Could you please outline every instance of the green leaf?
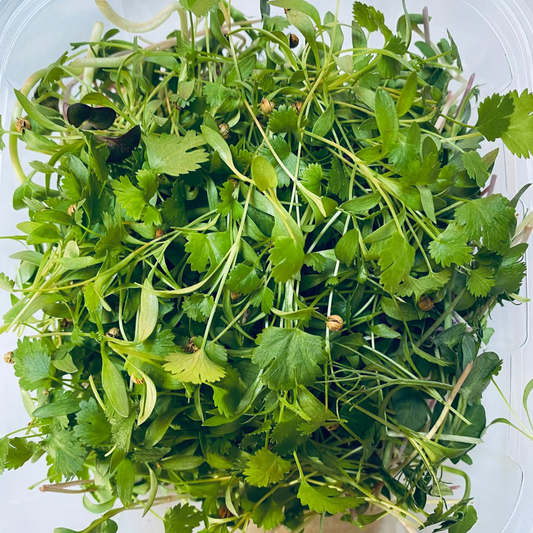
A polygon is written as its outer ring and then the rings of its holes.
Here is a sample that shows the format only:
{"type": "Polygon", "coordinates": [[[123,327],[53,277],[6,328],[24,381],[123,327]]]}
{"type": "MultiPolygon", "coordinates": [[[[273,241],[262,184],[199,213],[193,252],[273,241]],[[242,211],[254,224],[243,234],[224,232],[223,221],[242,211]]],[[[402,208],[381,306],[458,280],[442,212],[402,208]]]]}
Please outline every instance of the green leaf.
{"type": "Polygon", "coordinates": [[[88,257],[65,257],[57,259],[58,264],[68,270],[78,270],[99,264],[103,262],[104,258],[99,258],[87,256],[88,257]]]}
{"type": "Polygon", "coordinates": [[[286,237],[279,237],[274,240],[274,245],[270,253],[270,258],[274,267],[272,273],[276,282],[284,282],[289,280],[294,276],[299,273],[304,263],[305,255],[303,248],[300,242],[288,236],[286,237]]]}
{"type": "Polygon", "coordinates": [[[438,263],[444,267],[448,267],[453,264],[460,266],[470,263],[473,251],[471,246],[468,245],[468,236],[462,227],[454,223],[450,223],[444,232],[440,234],[436,240],[432,241],[429,245],[430,256],[438,263]]]}
{"type": "Polygon", "coordinates": [[[247,468],[243,471],[248,483],[254,486],[261,487],[266,487],[274,483],[281,481],[289,471],[291,467],[291,463],[283,459],[268,449],[265,448],[258,451],[249,459],[247,468]]]}
{"type": "Polygon", "coordinates": [[[201,164],[208,160],[208,153],[201,147],[205,145],[205,141],[203,137],[196,134],[193,130],[189,130],[182,138],[174,135],[163,135],[159,137],[155,135],[151,135],[144,137],[144,142],[146,146],[146,155],[150,167],[154,172],[167,174],[173,176],[177,176],[184,175],[199,169],[201,164]]]}
{"type": "Polygon", "coordinates": [[[429,411],[428,407],[420,392],[415,389],[409,388],[403,388],[392,396],[392,406],[396,416],[396,419],[399,424],[415,431],[420,431],[427,423],[429,411]]]}
{"type": "Polygon", "coordinates": [[[244,264],[240,263],[230,272],[226,284],[230,291],[247,296],[261,287],[261,281],[258,276],[255,268],[244,264]]]}
{"type": "Polygon", "coordinates": [[[139,408],[139,413],[137,423],[140,427],[150,416],[155,408],[158,396],[156,387],[152,379],[148,375],[143,372],[139,372],[143,383],[140,385],[141,389],[141,398],[139,408]]]}
{"type": "Polygon", "coordinates": [[[411,108],[413,104],[417,94],[418,84],[418,75],[416,71],[413,71],[407,78],[406,83],[400,94],[400,96],[396,105],[397,115],[400,117],[404,116],[411,108]]]}
{"type": "Polygon", "coordinates": [[[144,441],[145,446],[150,448],[158,444],[165,435],[173,420],[179,412],[179,409],[172,409],[157,417],[147,428],[144,441]]]}
{"type": "Polygon", "coordinates": [[[61,239],[61,235],[58,228],[54,224],[49,223],[39,224],[34,230],[30,232],[26,240],[27,245],[32,245],[48,243],[53,243],[57,242],[61,239]]]}
{"type": "Polygon", "coordinates": [[[276,170],[272,164],[263,157],[258,155],[253,158],[251,168],[252,178],[259,191],[264,192],[268,189],[275,189],[278,185],[278,178],[276,170]]]}
{"type": "Polygon", "coordinates": [[[190,255],[187,261],[191,266],[191,269],[198,272],[203,272],[207,270],[208,264],[216,267],[221,263],[231,246],[230,237],[228,232],[212,232],[207,234],[199,233],[193,233],[187,236],[187,242],[185,249],[190,255]]]}
{"type": "Polygon", "coordinates": [[[34,105],[23,93],[16,89],[15,90],[15,95],[21,106],[30,118],[43,127],[52,131],[65,131],[67,128],[61,124],[55,122],[43,114],[39,109],[40,106],[34,105]]]}
{"type": "Polygon", "coordinates": [[[0,289],[5,291],[10,292],[14,289],[15,282],[9,278],[6,274],[2,273],[0,273],[0,289]]]}
{"type": "Polygon", "coordinates": [[[292,107],[282,105],[273,112],[268,123],[268,126],[271,132],[276,134],[292,132],[290,133],[296,133],[298,128],[298,116],[296,110],[292,107]]]}
{"type": "Polygon", "coordinates": [[[435,199],[432,192],[428,186],[422,185],[417,187],[420,193],[420,197],[423,209],[426,214],[430,220],[434,223],[436,223],[435,208],[435,199]]]}
{"type": "Polygon", "coordinates": [[[135,336],[134,342],[137,344],[141,343],[148,339],[155,329],[158,322],[159,303],[158,298],[153,292],[153,288],[151,282],[147,279],[146,279],[141,290],[141,296],[139,310],[137,314],[135,336]]]}
{"type": "Polygon", "coordinates": [[[215,9],[219,4],[220,0],[180,0],[181,5],[187,10],[191,11],[195,15],[198,17],[203,17],[207,15],[211,11],[215,9]]]}
{"type": "Polygon", "coordinates": [[[124,458],[119,464],[116,475],[116,483],[117,493],[120,500],[125,507],[129,507],[133,500],[133,493],[135,481],[135,469],[132,462],[128,458],[124,458]]]}
{"type": "Polygon", "coordinates": [[[311,18],[307,14],[297,10],[289,10],[286,15],[287,21],[294,26],[300,31],[307,41],[311,47],[316,49],[316,29],[311,18]]]}
{"type": "Polygon", "coordinates": [[[195,340],[200,344],[200,347],[195,346],[196,349],[190,353],[183,351],[178,351],[169,355],[165,358],[166,362],[164,366],[165,370],[173,374],[181,381],[194,384],[217,382],[225,376],[225,372],[224,368],[212,360],[209,351],[216,353],[216,345],[210,342],[204,347],[201,346],[201,338],[197,337],[195,340]]]}
{"type": "Polygon", "coordinates": [[[216,383],[216,385],[212,384],[211,387],[213,390],[213,402],[220,414],[230,419],[235,413],[237,407],[242,397],[240,377],[238,371],[232,368],[228,368],[225,377],[216,383]]]}
{"type": "Polygon", "coordinates": [[[484,186],[489,176],[488,168],[486,164],[481,157],[478,152],[474,151],[470,151],[463,154],[462,160],[466,170],[467,170],[469,177],[476,181],[477,184],[480,188],[484,186]]]}
{"type": "Polygon", "coordinates": [[[217,206],[217,211],[225,216],[231,214],[235,220],[241,220],[243,213],[243,207],[234,196],[236,191],[234,184],[231,180],[225,183],[220,191],[221,202],[217,206]]]}
{"type": "Polygon", "coordinates": [[[80,402],[80,409],[76,416],[76,424],[73,430],[76,437],[85,445],[91,447],[97,447],[109,441],[111,437],[111,427],[107,419],[94,398],[91,398],[87,401],[80,402]]]}
{"type": "MultiPolygon", "coordinates": [[[[17,469],[23,466],[26,462],[30,460],[37,450],[37,444],[34,442],[24,438],[17,437],[9,439],[9,447],[5,466],[8,470],[17,469]]],[[[5,444],[3,444],[4,448],[5,444]]]]}
{"type": "Polygon", "coordinates": [[[264,370],[263,379],[273,390],[286,390],[293,389],[300,385],[312,385],[323,370],[319,367],[326,359],[326,355],[323,338],[296,329],[272,327],[263,330],[256,340],[257,347],[253,350],[252,361],[264,370]]]}
{"type": "Polygon", "coordinates": [[[261,307],[262,312],[265,314],[269,314],[273,306],[274,300],[274,292],[269,288],[264,285],[261,289],[251,296],[250,301],[251,305],[257,307],[261,307]]]}
{"type": "Polygon", "coordinates": [[[281,491],[277,491],[273,495],[257,506],[255,508],[252,514],[252,520],[257,527],[264,528],[265,532],[276,528],[279,524],[283,522],[284,518],[283,506],[284,500],[278,501],[278,493],[281,491]]]}
{"type": "Polygon", "coordinates": [[[389,149],[397,141],[399,130],[399,122],[397,110],[394,101],[385,89],[379,89],[376,93],[376,110],[375,108],[377,125],[382,137],[383,153],[388,153],[389,149]]]}
{"type": "Polygon", "coordinates": [[[453,59],[455,59],[458,67],[462,72],[463,68],[463,65],[459,51],[455,41],[449,31],[447,31],[448,37],[450,42],[452,55],[451,53],[451,55],[453,59]]]}
{"type": "Polygon", "coordinates": [[[134,462],[143,463],[147,463],[159,461],[161,459],[169,453],[171,449],[167,447],[160,447],[146,448],[147,447],[134,451],[131,457],[134,462]]]}
{"type": "Polygon", "coordinates": [[[493,352],[485,352],[477,357],[474,361],[473,366],[462,387],[461,392],[465,397],[470,405],[472,405],[480,400],[484,391],[488,386],[493,376],[497,375],[501,369],[502,363],[498,355],[493,352]]]}
{"type": "Polygon", "coordinates": [[[236,169],[231,151],[227,143],[224,139],[219,132],[214,130],[209,127],[203,125],[201,128],[202,134],[206,142],[218,153],[220,157],[229,168],[236,171],[236,169]]]}
{"type": "Polygon", "coordinates": [[[375,335],[379,337],[391,339],[401,338],[401,334],[397,331],[393,329],[385,324],[378,324],[370,326],[371,332],[375,335]]]}
{"type": "Polygon", "coordinates": [[[130,178],[122,175],[118,181],[111,182],[118,201],[128,216],[135,220],[143,219],[145,223],[161,225],[161,214],[151,205],[151,201],[157,190],[157,176],[150,171],[139,171],[138,176],[139,183],[144,190],[141,190],[133,185],[130,178]]]}
{"type": "Polygon", "coordinates": [[[196,293],[184,299],[182,307],[186,314],[189,318],[198,322],[205,322],[212,312],[214,305],[214,297],[200,293],[196,293]]]}
{"type": "MultiPolygon", "coordinates": [[[[4,437],[0,439],[0,475],[2,475],[6,469],[9,450],[9,437],[4,437]]],[[[1,124],[1,117],[0,122],[1,124]]]]}
{"type": "Polygon", "coordinates": [[[411,304],[396,301],[391,298],[384,297],[381,301],[381,306],[384,313],[391,318],[398,321],[415,321],[420,319],[419,313],[415,307],[411,304]]]}
{"type": "Polygon", "coordinates": [[[297,495],[299,499],[304,506],[308,506],[310,510],[314,511],[321,514],[326,512],[332,514],[342,513],[352,507],[357,507],[362,501],[354,497],[341,496],[341,492],[327,486],[313,487],[306,481],[301,478],[299,490],[297,495]]]}
{"type": "Polygon", "coordinates": [[[188,471],[196,469],[204,463],[205,463],[205,459],[202,457],[191,455],[176,455],[167,457],[161,462],[163,467],[170,470],[183,471],[188,471]]]}
{"type": "Polygon", "coordinates": [[[40,339],[31,340],[26,337],[19,341],[13,357],[15,364],[15,375],[20,378],[20,386],[24,389],[30,391],[36,389],[48,382],[50,375],[51,356],[49,344],[40,339]]]}
{"type": "Polygon", "coordinates": [[[226,87],[220,82],[221,78],[218,78],[217,82],[209,82],[204,85],[203,92],[206,97],[207,103],[213,108],[217,108],[221,106],[227,98],[238,98],[239,94],[236,90],[226,87]]]}
{"type": "Polygon", "coordinates": [[[299,11],[308,15],[314,22],[317,26],[321,26],[321,21],[319,12],[313,5],[308,2],[304,0],[272,0],[268,3],[273,6],[299,11]]]}
{"type": "Polygon", "coordinates": [[[43,405],[34,410],[32,414],[33,418],[52,418],[60,416],[64,416],[78,412],[80,409],[80,399],[60,399],[48,404],[43,405]]]}
{"type": "Polygon", "coordinates": [[[417,301],[424,295],[426,295],[436,291],[447,285],[451,278],[451,272],[448,270],[444,270],[440,272],[430,272],[427,276],[416,278],[409,276],[407,280],[397,289],[396,294],[399,296],[406,297],[414,296],[417,301]]]}
{"type": "Polygon", "coordinates": [[[463,227],[466,234],[470,240],[479,241],[482,239],[483,245],[491,251],[500,252],[506,251],[510,244],[512,234],[516,225],[515,211],[507,199],[500,194],[497,194],[464,203],[455,211],[455,220],[457,224],[463,227]]]}
{"type": "Polygon", "coordinates": [[[341,205],[341,209],[351,214],[361,214],[368,213],[372,209],[378,205],[382,200],[381,194],[377,193],[372,193],[359,197],[355,198],[341,205]]]}
{"type": "Polygon", "coordinates": [[[202,520],[202,514],[193,506],[187,503],[183,503],[166,510],[164,518],[165,533],[192,533],[200,524],[202,520]]]}
{"type": "Polygon", "coordinates": [[[327,191],[329,195],[337,195],[340,199],[345,200],[349,197],[350,191],[349,192],[350,181],[349,177],[345,174],[344,168],[340,160],[336,158],[333,158],[331,169],[330,169],[326,176],[328,179],[328,187],[327,191]]]}
{"type": "Polygon", "coordinates": [[[144,517],[148,513],[152,506],[155,500],[157,494],[158,488],[158,480],[156,474],[147,464],[147,468],[149,472],[149,491],[148,496],[145,502],[142,517],[144,517]]]}
{"type": "Polygon", "coordinates": [[[360,26],[372,32],[379,30],[385,37],[387,39],[391,37],[391,31],[386,27],[383,13],[379,11],[375,8],[358,1],[355,1],[353,7],[353,14],[355,22],[360,26]]]}
{"type": "Polygon", "coordinates": [[[132,410],[126,419],[114,411],[112,406],[109,402],[106,412],[111,428],[112,441],[118,450],[124,452],[128,452],[130,448],[132,433],[136,417],[136,410],[132,410]]]}
{"type": "Polygon", "coordinates": [[[509,150],[515,155],[520,157],[529,158],[533,153],[533,96],[526,88],[520,96],[516,90],[510,93],[514,106],[514,110],[511,116],[509,128],[502,136],[503,141],[509,150]]]}
{"type": "Polygon", "coordinates": [[[81,471],[83,468],[87,453],[85,449],[75,437],[73,432],[65,429],[60,429],[52,432],[43,443],[44,448],[53,459],[56,470],[66,476],[72,476],[81,471]]]}
{"type": "Polygon", "coordinates": [[[472,505],[468,505],[463,513],[461,513],[461,518],[457,523],[450,527],[449,533],[466,533],[472,529],[478,520],[478,515],[476,509],[472,505]]]}
{"type": "Polygon", "coordinates": [[[483,265],[478,268],[470,271],[466,284],[468,291],[477,298],[486,297],[491,292],[491,288],[495,285],[494,272],[492,268],[488,266],[483,265]]]}
{"type": "Polygon", "coordinates": [[[324,177],[323,171],[321,165],[317,164],[310,164],[302,173],[301,182],[307,190],[317,195],[322,195],[322,181],[324,177]]]}
{"type": "Polygon", "coordinates": [[[335,254],[338,260],[344,263],[349,267],[353,265],[356,259],[359,249],[359,240],[360,234],[358,229],[351,229],[340,238],[335,247],[335,254]]]}
{"type": "Polygon", "coordinates": [[[478,111],[478,120],[475,128],[489,141],[494,141],[504,135],[508,131],[511,124],[511,117],[515,109],[513,98],[510,94],[502,96],[497,93],[485,99],[479,106],[478,111]]]}
{"type": "Polygon", "coordinates": [[[314,134],[320,137],[325,137],[330,132],[333,127],[335,120],[335,114],[334,105],[332,102],[319,117],[315,123],[312,130],[313,134],[314,134]]]}
{"type": "Polygon", "coordinates": [[[102,386],[113,407],[119,415],[125,418],[128,417],[129,411],[129,396],[127,392],[126,386],[121,373],[110,359],[108,355],[102,352],[102,386]]]}
{"type": "Polygon", "coordinates": [[[395,231],[391,237],[373,244],[371,249],[371,253],[376,254],[379,258],[378,263],[381,270],[380,281],[387,291],[394,292],[402,282],[406,282],[414,264],[415,256],[415,251],[404,236],[395,231]]]}

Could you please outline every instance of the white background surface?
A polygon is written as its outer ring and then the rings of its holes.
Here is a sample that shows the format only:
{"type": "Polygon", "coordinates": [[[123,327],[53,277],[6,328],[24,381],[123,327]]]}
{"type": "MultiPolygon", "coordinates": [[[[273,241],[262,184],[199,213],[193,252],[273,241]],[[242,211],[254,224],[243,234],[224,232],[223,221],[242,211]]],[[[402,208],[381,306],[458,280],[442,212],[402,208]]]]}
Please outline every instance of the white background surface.
{"type": "MultiPolygon", "coordinates": [[[[531,86],[531,49],[525,41],[533,35],[527,21],[533,22],[530,12],[521,16],[513,0],[414,0],[407,2],[410,11],[418,13],[427,2],[433,17],[433,36],[445,36],[445,27],[450,29],[461,50],[467,73],[476,72],[478,82],[485,84],[483,94],[519,87],[531,86]]],[[[526,533],[531,531],[531,488],[528,484],[532,471],[533,445],[510,434],[506,427],[490,429],[484,444],[472,454],[475,462],[471,472],[475,502],[481,517],[474,533],[526,533]]],[[[54,60],[68,47],[68,43],[88,39],[94,22],[102,19],[92,0],[30,0],[37,13],[28,23],[25,13],[15,19],[18,35],[12,48],[13,32],[0,38],[0,54],[3,58],[4,77],[0,85],[0,110],[5,128],[13,100],[10,87],[19,87],[31,73],[54,60]]],[[[0,479],[0,533],[47,533],[60,526],[83,530],[95,517],[83,508],[80,497],[28,491],[27,487],[46,476],[46,465],[42,459],[38,464],[28,464],[19,470],[5,473],[0,479]]],[[[529,306],[509,307],[494,314],[494,324],[498,331],[490,347],[505,359],[505,370],[497,381],[517,406],[524,385],[533,374],[533,366],[528,348],[529,306]]],[[[13,369],[0,361],[0,435],[24,426],[29,420],[23,407],[13,369]]],[[[17,233],[15,225],[25,214],[11,210],[11,195],[16,184],[5,153],[1,156],[0,191],[0,235],[17,233]]],[[[507,155],[499,160],[497,169],[503,189],[512,195],[525,182],[531,181],[530,165],[515,162],[507,155]]],[[[136,20],[150,19],[166,1],[125,0],[110,2],[118,11],[136,20]]],[[[155,533],[164,531],[157,518],[148,515],[142,522],[138,513],[130,512],[116,518],[124,532],[155,533]]],[[[373,3],[385,11],[391,28],[402,11],[400,0],[381,0],[373,3]]],[[[6,256],[21,248],[15,243],[0,240],[0,268],[9,273],[14,271],[6,256]]],[[[500,398],[492,390],[487,396],[489,418],[507,415],[500,398]]],[[[259,0],[237,0],[232,3],[247,12],[258,13],[259,0]]],[[[4,353],[16,346],[15,334],[0,337],[0,351],[4,353]]],[[[351,0],[341,0],[341,20],[350,23],[351,0]]],[[[163,36],[177,28],[179,22],[176,14],[158,34],[163,36]]],[[[314,0],[314,4],[323,11],[335,8],[335,1],[314,0]]],[[[0,316],[8,307],[7,295],[0,294],[0,316]]],[[[0,10],[8,3],[4,0],[0,5],[0,10]]]]}

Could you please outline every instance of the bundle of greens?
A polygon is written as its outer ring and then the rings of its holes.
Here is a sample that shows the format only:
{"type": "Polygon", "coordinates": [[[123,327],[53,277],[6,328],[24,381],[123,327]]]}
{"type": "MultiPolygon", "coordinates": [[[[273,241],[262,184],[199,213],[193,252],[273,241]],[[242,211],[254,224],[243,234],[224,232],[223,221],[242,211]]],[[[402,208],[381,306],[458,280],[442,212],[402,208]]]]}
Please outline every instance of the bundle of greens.
{"type": "Polygon", "coordinates": [[[280,524],[299,532],[315,514],[343,514],[343,519],[363,527],[390,513],[409,528],[433,526],[456,533],[468,532],[477,519],[466,474],[453,464],[472,462],[468,454],[488,427],[481,395],[501,366],[499,356],[485,349],[492,332],[486,322],[495,305],[519,300],[530,217],[518,224],[515,214],[520,194],[511,200],[494,193],[494,181],[489,180],[499,150],[480,154],[481,142],[501,139],[511,153],[526,158],[533,153],[533,94],[494,95],[482,101],[471,121],[480,89],[462,77],[461,58],[451,35],[435,44],[430,39],[428,13],[403,15],[394,33],[377,9],[355,1],[352,21],[341,21],[331,12],[322,17],[306,0],[261,1],[262,20],[251,21],[224,0],[182,0],[183,8],[174,3],[145,25],[121,19],[104,0],[96,0],[103,13],[120,28],[137,33],[153,29],[178,10],[182,28],[157,45],[126,41],[97,23],[90,42],[78,43],[53,64],[32,76],[20,91],[8,143],[14,166],[22,182],[14,196],[14,209],[27,209],[29,219],[18,226],[25,249],[11,257],[21,262],[14,281],[2,274],[2,287],[11,292],[12,304],[1,331],[21,331],[21,340],[6,357],[19,380],[31,424],[0,439],[0,472],[44,457],[49,467],[45,491],[83,493],[84,507],[102,515],[82,532],[116,532],[115,515],[176,498],[201,502],[199,509],[185,502],[168,509],[163,519],[166,532],[188,533],[201,524],[208,533],[229,533],[253,523],[268,530],[280,524]],[[19,140],[41,157],[25,170],[18,157],[19,140]],[[448,503],[450,473],[465,477],[465,487],[448,503]],[[370,34],[383,36],[383,48],[368,47],[370,34]]]}

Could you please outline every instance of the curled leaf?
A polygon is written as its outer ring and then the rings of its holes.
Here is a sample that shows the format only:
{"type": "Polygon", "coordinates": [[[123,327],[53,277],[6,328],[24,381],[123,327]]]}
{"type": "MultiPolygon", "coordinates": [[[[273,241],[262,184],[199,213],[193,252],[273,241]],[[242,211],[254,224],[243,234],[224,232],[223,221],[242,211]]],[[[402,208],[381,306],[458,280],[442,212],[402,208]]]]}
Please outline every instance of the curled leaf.
{"type": "Polygon", "coordinates": [[[141,140],[141,129],[138,124],[125,134],[119,137],[102,137],[98,138],[100,141],[105,142],[110,152],[106,162],[110,163],[120,163],[132,155],[133,151],[137,148],[141,140]]]}

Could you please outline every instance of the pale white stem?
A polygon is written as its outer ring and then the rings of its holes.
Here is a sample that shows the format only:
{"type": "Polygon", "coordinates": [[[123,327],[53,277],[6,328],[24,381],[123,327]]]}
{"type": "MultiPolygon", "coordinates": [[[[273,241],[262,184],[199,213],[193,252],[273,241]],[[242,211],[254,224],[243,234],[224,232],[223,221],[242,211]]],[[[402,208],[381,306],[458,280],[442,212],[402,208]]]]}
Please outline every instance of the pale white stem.
{"type": "Polygon", "coordinates": [[[159,27],[175,12],[179,12],[182,25],[182,31],[186,30],[187,26],[183,27],[183,23],[187,24],[186,13],[178,2],[171,2],[150,20],[143,22],[137,22],[126,19],[118,14],[111,6],[107,0],[94,0],[97,6],[105,17],[118,28],[131,33],[144,33],[155,30],[159,27]]]}
{"type": "MultiPolygon", "coordinates": [[[[94,81],[95,69],[94,67],[90,67],[85,69],[83,75],[83,79],[84,85],[82,85],[81,92],[82,98],[88,91],[88,87],[90,87],[94,81]]],[[[93,43],[99,42],[102,38],[104,30],[104,24],[101,22],[96,22],[93,27],[92,34],[91,32],[90,42],[93,43]]],[[[86,57],[90,59],[94,58],[95,54],[98,50],[99,46],[95,44],[94,46],[89,46],[86,57]]]]}

